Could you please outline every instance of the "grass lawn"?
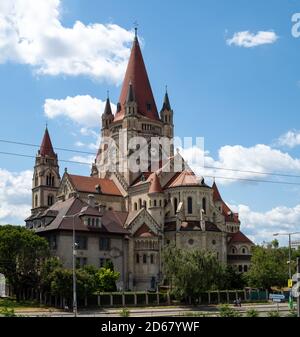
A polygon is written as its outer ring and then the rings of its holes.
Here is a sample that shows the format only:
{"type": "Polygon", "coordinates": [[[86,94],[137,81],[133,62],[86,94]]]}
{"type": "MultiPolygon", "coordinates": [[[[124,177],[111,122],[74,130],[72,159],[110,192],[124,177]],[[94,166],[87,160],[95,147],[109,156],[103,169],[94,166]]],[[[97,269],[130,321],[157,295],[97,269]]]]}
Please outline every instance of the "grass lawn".
{"type": "Polygon", "coordinates": [[[8,298],[4,299],[0,299],[0,310],[6,308],[12,309],[16,312],[21,311],[21,312],[30,311],[39,311],[39,312],[43,311],[47,311],[54,310],[53,308],[48,307],[44,305],[40,305],[38,302],[34,301],[22,301],[18,302],[14,299],[8,298]]]}

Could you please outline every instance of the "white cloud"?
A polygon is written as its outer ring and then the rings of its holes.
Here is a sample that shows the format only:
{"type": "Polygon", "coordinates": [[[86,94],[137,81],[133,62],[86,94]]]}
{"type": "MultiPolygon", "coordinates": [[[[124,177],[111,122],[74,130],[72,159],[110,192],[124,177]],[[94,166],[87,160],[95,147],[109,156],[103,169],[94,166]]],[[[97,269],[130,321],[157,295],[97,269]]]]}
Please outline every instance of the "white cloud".
{"type": "Polygon", "coordinates": [[[91,167],[95,160],[95,155],[76,155],[78,156],[74,156],[69,160],[81,165],[86,165],[84,166],[90,165],[91,167]]]}
{"type": "MultiPolygon", "coordinates": [[[[294,158],[288,154],[264,144],[258,144],[252,147],[245,147],[240,145],[230,146],[229,145],[221,147],[218,152],[218,158],[216,159],[210,156],[206,151],[204,160],[206,169],[203,169],[203,150],[197,148],[181,150],[181,153],[198,175],[214,177],[223,177],[216,180],[222,184],[229,184],[241,179],[247,179],[282,180],[283,178],[271,176],[271,177],[263,173],[271,173],[300,174],[300,159],[294,158]],[[249,171],[245,172],[232,171],[231,169],[243,171],[249,171]],[[223,169],[213,169],[214,167],[223,169]]],[[[288,181],[288,177],[284,179],[288,181]]]]}
{"type": "Polygon", "coordinates": [[[61,0],[1,0],[0,5],[0,63],[13,62],[32,66],[38,74],[55,76],[60,75],[76,76],[83,75],[117,84],[121,82],[125,71],[130,51],[130,47],[133,37],[133,33],[115,24],[102,24],[98,23],[86,25],[77,20],[72,27],[64,27],[61,21],[62,10],[61,5],[61,0]]]}
{"type": "Polygon", "coordinates": [[[293,148],[299,145],[300,145],[300,131],[292,130],[291,130],[279,137],[277,144],[280,146],[286,146],[290,148],[293,148]]]}
{"type": "MultiPolygon", "coordinates": [[[[72,97],[68,97],[64,99],[46,99],[44,106],[44,113],[48,118],[52,119],[63,116],[81,125],[86,127],[81,129],[89,133],[92,131],[88,131],[87,127],[99,127],[101,124],[101,116],[104,111],[105,106],[106,102],[92,97],[88,95],[79,96],[72,97]]],[[[117,108],[113,103],[112,106],[113,111],[117,108]]]]}
{"type": "Polygon", "coordinates": [[[23,224],[26,217],[30,215],[31,204],[31,195],[32,171],[24,171],[17,173],[11,172],[0,168],[0,224],[5,224],[9,223],[14,224],[23,224]]]}
{"type": "MultiPolygon", "coordinates": [[[[233,210],[238,212],[242,224],[241,229],[244,232],[253,240],[258,243],[262,243],[263,241],[270,242],[276,237],[272,235],[276,233],[295,232],[299,231],[300,215],[300,203],[294,207],[279,206],[265,212],[259,212],[251,210],[250,206],[244,205],[237,205],[239,206],[229,205],[233,210]]],[[[278,238],[282,243],[286,243],[286,238],[280,236],[276,238],[278,238]]]]}
{"type": "Polygon", "coordinates": [[[232,38],[228,39],[226,41],[229,46],[233,45],[241,47],[250,48],[266,44],[271,44],[275,43],[278,39],[278,37],[275,32],[271,31],[260,31],[255,34],[248,31],[242,31],[234,34],[232,38]]]}

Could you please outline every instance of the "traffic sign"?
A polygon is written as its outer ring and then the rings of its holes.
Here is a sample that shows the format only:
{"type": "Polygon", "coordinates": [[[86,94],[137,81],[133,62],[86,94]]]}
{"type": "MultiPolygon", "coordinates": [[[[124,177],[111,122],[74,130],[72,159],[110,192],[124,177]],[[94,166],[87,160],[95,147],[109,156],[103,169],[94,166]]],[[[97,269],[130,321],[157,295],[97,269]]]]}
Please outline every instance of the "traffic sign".
{"type": "Polygon", "coordinates": [[[293,286],[293,281],[294,280],[290,279],[288,281],[288,288],[292,288],[293,286]]]}
{"type": "Polygon", "coordinates": [[[285,295],[281,294],[271,294],[270,293],[269,298],[274,301],[275,300],[283,300],[285,299],[285,295]]]}

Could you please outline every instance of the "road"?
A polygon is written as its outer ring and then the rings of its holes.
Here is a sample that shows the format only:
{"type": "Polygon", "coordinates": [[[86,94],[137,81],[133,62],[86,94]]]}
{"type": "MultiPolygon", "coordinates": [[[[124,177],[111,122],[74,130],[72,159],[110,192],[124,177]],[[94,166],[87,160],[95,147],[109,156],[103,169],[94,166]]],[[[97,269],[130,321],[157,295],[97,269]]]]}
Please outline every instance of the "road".
{"type": "MultiPolygon", "coordinates": [[[[219,311],[217,306],[202,306],[200,307],[169,307],[165,308],[161,307],[157,308],[130,308],[130,317],[176,317],[180,316],[183,317],[203,315],[210,316],[217,316],[219,311]]],[[[244,314],[250,309],[254,309],[258,311],[261,317],[266,316],[268,312],[279,310],[281,316],[286,316],[289,312],[288,306],[285,302],[277,306],[277,304],[267,304],[243,305],[241,308],[231,307],[243,314],[244,314]]],[[[121,308],[105,308],[101,310],[85,310],[79,312],[79,317],[120,317],[121,308]]],[[[34,312],[18,310],[16,313],[18,315],[32,317],[50,317],[73,317],[72,313],[60,311],[32,311],[34,312]]]]}

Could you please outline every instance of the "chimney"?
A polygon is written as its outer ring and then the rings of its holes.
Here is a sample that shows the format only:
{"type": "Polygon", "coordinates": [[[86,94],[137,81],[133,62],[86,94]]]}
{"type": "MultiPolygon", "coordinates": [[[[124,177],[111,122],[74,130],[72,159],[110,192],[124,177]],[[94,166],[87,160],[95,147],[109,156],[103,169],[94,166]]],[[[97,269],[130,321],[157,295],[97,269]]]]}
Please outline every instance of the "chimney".
{"type": "Polygon", "coordinates": [[[99,207],[99,212],[101,215],[102,216],[103,216],[106,209],[106,205],[102,204],[101,204],[97,207],[99,207]]]}
{"type": "Polygon", "coordinates": [[[89,206],[94,207],[95,207],[95,196],[91,194],[89,195],[88,196],[88,202],[89,206]]]}

